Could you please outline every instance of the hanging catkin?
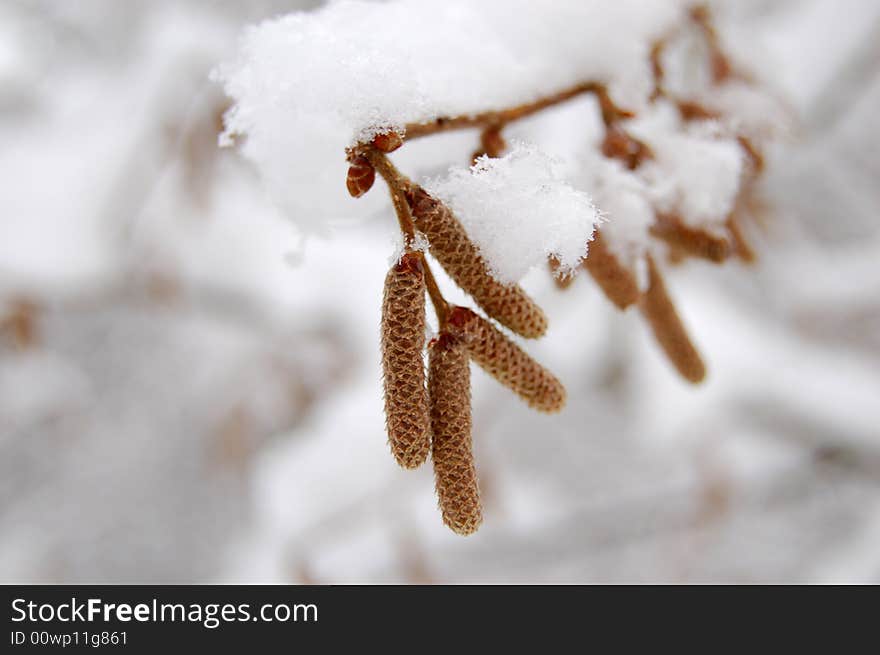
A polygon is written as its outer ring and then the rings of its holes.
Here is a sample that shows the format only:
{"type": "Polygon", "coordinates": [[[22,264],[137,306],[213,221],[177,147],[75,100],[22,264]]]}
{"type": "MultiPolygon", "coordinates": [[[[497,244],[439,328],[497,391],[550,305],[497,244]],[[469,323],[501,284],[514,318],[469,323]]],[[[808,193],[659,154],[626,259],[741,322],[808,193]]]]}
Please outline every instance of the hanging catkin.
{"type": "Polygon", "coordinates": [[[434,466],[436,491],[444,523],[456,533],[464,535],[475,532],[482,521],[482,511],[472,448],[472,430],[469,360],[465,344],[459,339],[445,332],[429,344],[429,375],[428,386],[431,406],[432,456],[434,466]]]}
{"type": "Polygon", "coordinates": [[[425,339],[425,278],[421,260],[418,254],[407,253],[394,265],[386,276],[382,308],[381,337],[386,423],[391,450],[398,463],[405,468],[415,468],[426,460],[430,448],[429,415],[424,370],[423,351],[425,339]]]}
{"type": "Polygon", "coordinates": [[[415,225],[428,238],[431,253],[460,287],[472,296],[477,303],[491,316],[510,329],[526,338],[537,338],[545,333],[547,326],[547,320],[542,310],[516,285],[503,285],[490,276],[485,262],[459,222],[447,207],[419,187],[414,187],[409,195],[415,225]]]}
{"type": "Polygon", "coordinates": [[[651,256],[647,257],[649,272],[649,286],[639,303],[640,309],[647,320],[659,344],[675,367],[684,378],[693,383],[701,382],[705,376],[705,367],[699,354],[693,345],[668,295],[662,278],[651,256]]]}
{"type": "Polygon", "coordinates": [[[703,259],[717,263],[722,263],[728,258],[732,250],[730,242],[723,237],[714,235],[706,231],[687,226],[679,217],[672,215],[666,215],[658,214],[656,223],[651,227],[651,234],[667,243],[673,250],[682,254],[703,259]]]}
{"type": "Polygon", "coordinates": [[[532,408],[549,413],[558,412],[565,405],[566,391],[558,379],[498,330],[487,320],[465,307],[454,307],[450,313],[447,322],[449,329],[462,338],[472,359],[488,373],[523,398],[532,408]]]}
{"type": "Polygon", "coordinates": [[[615,255],[610,252],[600,232],[597,232],[593,240],[589,245],[588,254],[584,261],[584,265],[588,271],[606,295],[619,309],[623,310],[637,301],[640,294],[634,275],[624,266],[620,263],[615,255]]]}

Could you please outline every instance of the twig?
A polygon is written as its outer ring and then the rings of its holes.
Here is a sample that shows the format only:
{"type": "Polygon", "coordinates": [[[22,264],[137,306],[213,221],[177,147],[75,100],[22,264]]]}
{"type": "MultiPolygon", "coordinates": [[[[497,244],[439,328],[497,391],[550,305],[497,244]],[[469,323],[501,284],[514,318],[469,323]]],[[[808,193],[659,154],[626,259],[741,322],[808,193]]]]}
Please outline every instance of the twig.
{"type": "MultiPolygon", "coordinates": [[[[405,196],[406,192],[412,185],[411,181],[405,176],[401,174],[385,154],[371,147],[358,148],[360,154],[368,159],[387,184],[389,191],[401,229],[410,244],[415,238],[415,230],[411,210],[405,196]]],[[[419,253],[420,258],[423,266],[427,291],[433,305],[441,328],[445,323],[449,310],[449,306],[442,294],[424,255],[419,253]]]]}
{"type": "Polygon", "coordinates": [[[424,123],[410,123],[405,126],[405,139],[413,139],[448,131],[479,127],[487,128],[491,127],[500,128],[509,123],[529,116],[545,109],[586,93],[598,93],[604,90],[604,86],[594,82],[583,82],[551,95],[542,97],[532,102],[500,110],[493,110],[470,115],[462,115],[451,117],[439,117],[432,121],[424,123]]]}
{"type": "Polygon", "coordinates": [[[421,258],[424,270],[426,287],[433,306],[438,319],[439,326],[442,328],[445,324],[449,313],[449,305],[443,296],[423,253],[419,253],[421,258]]]}

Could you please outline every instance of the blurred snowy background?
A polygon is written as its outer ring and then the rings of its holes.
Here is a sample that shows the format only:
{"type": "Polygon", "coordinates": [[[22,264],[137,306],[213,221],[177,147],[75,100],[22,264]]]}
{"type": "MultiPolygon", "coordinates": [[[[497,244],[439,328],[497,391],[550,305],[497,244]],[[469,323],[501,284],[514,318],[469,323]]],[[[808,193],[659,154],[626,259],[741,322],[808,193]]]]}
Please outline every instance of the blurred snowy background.
{"type": "MultiPolygon", "coordinates": [[[[381,285],[393,247],[394,219],[384,212],[328,238],[307,240],[268,202],[252,169],[232,150],[215,147],[227,101],[207,73],[233,52],[241,26],[275,14],[316,4],[289,0],[0,1],[0,582],[838,582],[880,582],[880,165],[880,4],[872,0],[757,0],[721,2],[723,27],[798,115],[794,139],[771,152],[762,222],[749,233],[760,257],[755,265],[690,263],[669,273],[669,287],[709,366],[709,381],[696,390],[679,381],[634,313],[619,314],[584,276],[562,293],[542,270],[524,281],[551,318],[550,332],[529,349],[567,384],[570,406],[559,416],[536,415],[480,371],[474,370],[475,447],[485,502],[486,523],[475,537],[459,538],[441,525],[429,466],[412,473],[396,468],[383,429],[378,337],[381,285]]],[[[473,134],[420,142],[421,156],[464,163],[473,145],[473,134]]]]}

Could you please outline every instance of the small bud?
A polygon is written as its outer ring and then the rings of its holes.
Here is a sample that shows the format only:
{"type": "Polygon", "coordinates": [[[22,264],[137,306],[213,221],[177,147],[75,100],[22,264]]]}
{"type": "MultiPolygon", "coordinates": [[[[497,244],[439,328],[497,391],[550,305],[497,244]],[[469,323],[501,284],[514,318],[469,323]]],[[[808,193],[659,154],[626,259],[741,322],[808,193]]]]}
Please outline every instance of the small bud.
{"type": "Polygon", "coordinates": [[[385,153],[390,153],[400,148],[403,144],[403,139],[397,132],[387,132],[375,136],[372,141],[372,145],[377,149],[385,153]]]}
{"type": "Polygon", "coordinates": [[[375,180],[375,170],[371,163],[364,157],[358,156],[352,161],[347,173],[346,185],[351,196],[357,198],[365,194],[372,187],[375,180]]]}

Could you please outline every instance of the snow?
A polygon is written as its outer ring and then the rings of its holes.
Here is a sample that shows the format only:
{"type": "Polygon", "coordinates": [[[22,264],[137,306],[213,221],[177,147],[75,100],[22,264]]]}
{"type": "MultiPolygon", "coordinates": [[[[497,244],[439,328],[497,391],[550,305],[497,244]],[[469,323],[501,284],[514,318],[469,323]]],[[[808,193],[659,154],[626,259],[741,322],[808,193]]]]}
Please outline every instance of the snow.
{"type": "Polygon", "coordinates": [[[647,184],[638,174],[626,170],[619,161],[604,158],[595,153],[584,154],[581,178],[584,187],[592,190],[594,201],[600,207],[606,220],[602,225],[602,234],[611,250],[624,264],[637,267],[646,251],[648,230],[655,218],[647,184]]]}
{"type": "Polygon", "coordinates": [[[240,38],[237,57],[216,68],[214,75],[235,103],[226,115],[222,144],[238,144],[243,154],[254,163],[271,198],[306,233],[325,233],[382,212],[390,215],[387,196],[380,190],[355,200],[345,192],[345,147],[390,130],[403,133],[407,124],[519,105],[584,81],[606,82],[614,102],[639,113],[625,128],[650,146],[656,157],[633,174],[588,152],[596,147],[595,105],[573,102],[555,128],[554,162],[526,147],[500,162],[482,161],[474,170],[453,169],[445,180],[433,179],[430,188],[451,205],[500,281],[517,282],[551,252],[571,271],[583,257],[598,216],[586,193],[609,220],[608,240],[613,252],[638,270],[655,210],[678,215],[687,224],[700,228],[718,227],[729,215],[740,187],[744,164],[736,129],[760,138],[775,133],[785,117],[778,104],[737,82],[715,95],[707,95],[708,73],[705,65],[692,65],[695,51],[706,51],[697,29],[680,29],[662,59],[672,91],[725,110],[724,121],[683,124],[672,102],[647,102],[654,87],[649,54],[652,43],[685,24],[681,2],[602,2],[560,1],[551,4],[493,0],[477,3],[454,0],[430,5],[430,21],[423,1],[397,0],[381,3],[345,0],[308,12],[291,13],[247,28],[240,38]]]}
{"type": "Polygon", "coordinates": [[[643,104],[652,87],[648,55],[651,42],[680,18],[679,2],[632,0],[613,3],[577,0],[560,0],[551,4],[511,0],[490,0],[478,3],[456,0],[432,4],[426,13],[424,0],[397,0],[381,3],[354,1],[335,2],[311,13],[294,13],[249,27],[241,37],[237,57],[216,69],[215,75],[236,105],[227,115],[224,142],[240,141],[243,153],[256,164],[272,197],[297,223],[315,232],[376,209],[377,195],[356,202],[345,194],[344,147],[390,129],[402,130],[407,123],[426,121],[441,115],[467,114],[524,103],[583,81],[609,82],[613,98],[631,107],[643,104]]]}
{"type": "Polygon", "coordinates": [[[559,163],[532,145],[516,142],[507,156],[500,158],[481,157],[471,168],[451,167],[446,178],[430,180],[426,185],[429,192],[443,201],[459,219],[489,265],[490,273],[502,283],[516,283],[532,268],[545,262],[549,255],[555,255],[563,272],[571,273],[586,255],[587,245],[601,217],[587,194],[575,189],[560,176],[559,163]]]}
{"type": "MultiPolygon", "coordinates": [[[[711,370],[700,390],[680,384],[635,312],[618,313],[585,274],[561,292],[542,266],[521,282],[551,318],[547,336],[525,347],[567,385],[570,406],[558,416],[536,415],[477,367],[473,369],[474,440],[486,504],[486,525],[468,541],[456,538],[438,520],[431,468],[401,472],[389,455],[382,420],[379,327],[381,291],[396,223],[381,185],[357,202],[346,197],[342,154],[333,146],[332,194],[365,220],[326,239],[310,238],[295,268],[282,259],[300,240],[237,152],[208,148],[204,197],[193,197],[183,139],[165,137],[169,127],[215,123],[199,101],[210,67],[231,52],[242,24],[290,7],[293,0],[140,2],[94,1],[77,3],[0,3],[0,40],[14,71],[0,63],[0,130],[4,240],[0,240],[0,296],[32,298],[38,305],[36,344],[20,353],[5,341],[0,346],[0,580],[7,582],[473,583],[478,582],[880,582],[878,521],[880,354],[880,195],[875,181],[880,173],[880,78],[876,67],[853,68],[871,48],[880,5],[869,0],[727,1],[737,12],[752,6],[736,46],[757,54],[768,41],[775,57],[760,62],[771,81],[789,90],[803,125],[800,143],[768,150],[763,190],[771,209],[760,224],[745,225],[759,258],[754,265],[713,267],[696,261],[665,269],[669,291],[711,370]],[[144,270],[177,280],[177,296],[144,297],[144,270]],[[212,36],[219,21],[231,38],[222,48],[212,36]],[[252,448],[235,453],[236,424],[252,448]],[[161,34],[180,36],[176,49],[161,34]]],[[[562,162],[569,184],[588,193],[607,218],[601,230],[609,245],[641,252],[651,200],[647,180],[594,153],[602,135],[593,97],[585,96],[505,128],[505,136],[535,143],[562,162]]],[[[465,131],[409,142],[391,157],[414,180],[443,175],[451,162],[467,163],[478,135],[465,131]]],[[[316,162],[302,169],[316,175],[326,144],[317,138],[290,156],[316,162]]],[[[470,302],[437,268],[437,283],[451,302],[470,302]]]]}
{"type": "Polygon", "coordinates": [[[641,167],[638,172],[649,188],[648,194],[656,208],[661,212],[678,214],[687,224],[695,227],[710,228],[724,222],[733,208],[741,183],[744,165],[744,157],[742,149],[735,139],[725,137],[720,125],[712,121],[700,121],[683,127],[674,108],[667,103],[658,103],[651,111],[628,125],[630,132],[649,146],[655,158],[641,167]]]}

